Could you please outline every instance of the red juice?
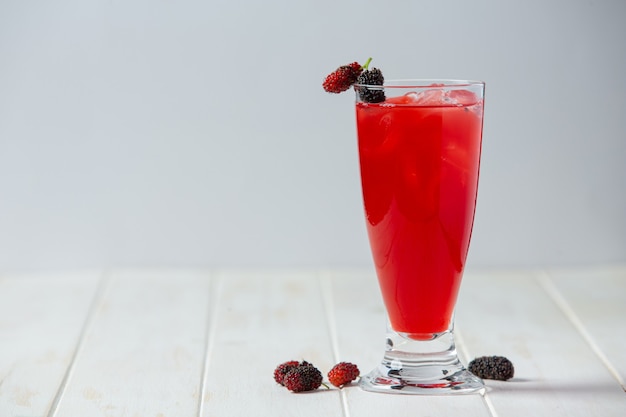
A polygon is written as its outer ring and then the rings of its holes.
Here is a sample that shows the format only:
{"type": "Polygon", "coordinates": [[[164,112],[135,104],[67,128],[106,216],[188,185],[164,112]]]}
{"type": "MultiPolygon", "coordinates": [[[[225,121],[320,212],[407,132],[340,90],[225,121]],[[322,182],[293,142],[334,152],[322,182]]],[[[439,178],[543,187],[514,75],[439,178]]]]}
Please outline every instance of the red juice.
{"type": "Polygon", "coordinates": [[[416,340],[431,339],[435,334],[445,332],[449,328],[467,256],[474,217],[478,181],[482,131],[482,98],[466,90],[453,89],[445,93],[430,90],[389,98],[383,103],[357,103],[356,108],[359,152],[362,188],[368,236],[383,298],[392,328],[416,340]]]}

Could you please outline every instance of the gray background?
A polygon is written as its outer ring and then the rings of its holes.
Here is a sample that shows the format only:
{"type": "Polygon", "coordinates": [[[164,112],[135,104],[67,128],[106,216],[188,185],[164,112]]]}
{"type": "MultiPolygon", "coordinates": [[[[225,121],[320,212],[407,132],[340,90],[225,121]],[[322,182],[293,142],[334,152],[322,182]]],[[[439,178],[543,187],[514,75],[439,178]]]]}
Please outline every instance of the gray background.
{"type": "Polygon", "coordinates": [[[339,65],[371,56],[388,78],[465,78],[486,80],[486,112],[479,203],[468,265],[483,267],[561,266],[626,261],[626,2],[621,0],[593,1],[330,1],[324,0],[210,1],[86,0],[24,1],[0,0],[0,270],[132,266],[298,266],[370,266],[360,195],[352,94],[330,95],[321,90],[322,77],[339,65]]]}

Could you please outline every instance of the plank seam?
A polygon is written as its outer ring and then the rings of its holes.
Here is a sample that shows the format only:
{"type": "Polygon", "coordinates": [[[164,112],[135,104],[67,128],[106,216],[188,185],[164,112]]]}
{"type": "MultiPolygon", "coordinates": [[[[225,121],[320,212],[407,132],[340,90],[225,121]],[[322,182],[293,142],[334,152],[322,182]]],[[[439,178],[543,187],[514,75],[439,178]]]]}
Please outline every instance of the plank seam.
{"type": "Polygon", "coordinates": [[[67,388],[69,381],[74,370],[77,359],[83,347],[87,335],[92,325],[96,313],[102,304],[104,296],[110,285],[110,272],[104,271],[99,281],[84,322],[78,337],[76,345],[69,362],[68,366],[46,415],[48,417],[54,417],[58,410],[61,401],[67,388]]]}
{"type": "MultiPolygon", "coordinates": [[[[470,355],[469,350],[461,333],[457,328],[454,329],[455,337],[455,341],[457,349],[462,352],[462,356],[465,357],[466,361],[469,361],[471,356],[470,355]]],[[[498,417],[498,414],[492,401],[489,394],[489,388],[487,387],[481,395],[483,401],[488,411],[492,417],[498,417]]]]}
{"type": "MultiPolygon", "coordinates": [[[[319,277],[320,286],[326,319],[333,355],[333,359],[336,364],[340,361],[339,345],[337,334],[337,326],[335,318],[334,300],[331,279],[331,273],[327,271],[320,271],[318,275],[319,277]]],[[[342,413],[344,417],[350,417],[350,413],[347,398],[347,393],[343,390],[339,390],[340,399],[342,408],[342,413]]]]}
{"type": "Polygon", "coordinates": [[[547,272],[543,271],[536,277],[539,284],[558,307],[575,328],[583,339],[613,377],[621,386],[624,391],[626,391],[626,384],[624,380],[603,351],[595,341],[578,316],[554,283],[547,272]]]}
{"type": "Polygon", "coordinates": [[[204,398],[207,383],[211,359],[215,346],[215,342],[217,333],[218,309],[218,305],[222,288],[222,278],[219,274],[211,273],[209,276],[211,280],[209,286],[209,303],[206,314],[206,323],[208,323],[205,335],[205,353],[202,368],[201,379],[199,389],[199,397],[197,415],[200,417],[204,416],[205,404],[204,398]]]}

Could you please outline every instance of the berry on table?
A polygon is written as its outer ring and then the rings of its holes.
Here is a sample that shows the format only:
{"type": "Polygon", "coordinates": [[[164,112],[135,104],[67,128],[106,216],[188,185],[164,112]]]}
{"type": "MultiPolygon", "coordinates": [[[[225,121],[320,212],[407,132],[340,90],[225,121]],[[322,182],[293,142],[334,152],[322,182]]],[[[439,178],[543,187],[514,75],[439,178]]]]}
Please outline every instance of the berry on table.
{"type": "Polygon", "coordinates": [[[287,361],[277,366],[274,372],[274,379],[278,384],[283,385],[284,378],[288,372],[299,365],[299,361],[287,361]]]}
{"type": "Polygon", "coordinates": [[[355,380],[360,374],[358,367],[354,364],[347,362],[340,362],[331,369],[328,374],[329,382],[333,385],[340,388],[349,383],[355,380]]]}
{"type": "Polygon", "coordinates": [[[468,368],[469,371],[480,378],[486,379],[506,381],[514,376],[514,367],[511,361],[505,357],[499,356],[484,356],[476,358],[469,363],[468,368]]]}
{"type": "Polygon", "coordinates": [[[283,385],[289,390],[293,392],[302,392],[316,390],[322,383],[323,378],[321,373],[315,366],[305,361],[303,363],[291,369],[285,376],[283,380],[283,385]]]}

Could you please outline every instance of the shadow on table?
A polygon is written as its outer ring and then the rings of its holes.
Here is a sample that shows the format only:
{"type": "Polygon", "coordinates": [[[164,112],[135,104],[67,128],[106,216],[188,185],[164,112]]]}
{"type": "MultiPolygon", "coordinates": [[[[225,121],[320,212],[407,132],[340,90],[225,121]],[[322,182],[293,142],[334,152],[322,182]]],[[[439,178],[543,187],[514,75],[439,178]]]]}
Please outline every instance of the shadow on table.
{"type": "Polygon", "coordinates": [[[573,381],[542,379],[544,380],[537,380],[521,378],[514,378],[508,381],[496,381],[486,380],[485,383],[487,385],[489,394],[497,394],[498,392],[515,393],[534,393],[548,395],[556,393],[568,394],[587,393],[598,393],[624,392],[625,390],[617,381],[611,382],[611,381],[571,380],[573,381]]]}

